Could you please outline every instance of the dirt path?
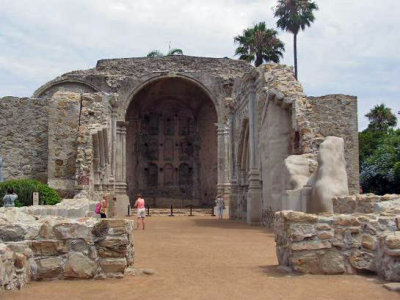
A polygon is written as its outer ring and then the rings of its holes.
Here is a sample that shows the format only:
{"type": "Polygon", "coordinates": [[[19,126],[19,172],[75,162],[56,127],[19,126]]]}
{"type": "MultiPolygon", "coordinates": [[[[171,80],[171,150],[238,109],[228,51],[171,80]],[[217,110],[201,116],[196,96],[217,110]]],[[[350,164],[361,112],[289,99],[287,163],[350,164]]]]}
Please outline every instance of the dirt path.
{"type": "Polygon", "coordinates": [[[136,231],[136,267],[156,270],[156,275],[127,276],[123,279],[91,281],[69,281],[33,282],[20,291],[0,293],[0,299],[50,299],[54,300],[73,299],[242,299],[338,299],[387,300],[400,298],[399,294],[385,290],[375,277],[349,276],[323,276],[311,275],[297,276],[284,274],[277,271],[277,264],[273,234],[262,228],[256,228],[230,221],[219,222],[211,217],[153,217],[146,219],[147,227],[145,231],[136,231]]]}

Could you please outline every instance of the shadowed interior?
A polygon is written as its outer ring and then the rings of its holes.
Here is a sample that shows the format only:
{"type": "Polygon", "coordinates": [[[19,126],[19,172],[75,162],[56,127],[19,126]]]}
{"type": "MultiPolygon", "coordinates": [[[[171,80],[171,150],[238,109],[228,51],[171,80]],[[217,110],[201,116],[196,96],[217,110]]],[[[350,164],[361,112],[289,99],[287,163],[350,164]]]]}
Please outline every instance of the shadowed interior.
{"type": "Polygon", "coordinates": [[[217,179],[217,146],[216,129],[217,115],[212,101],[200,86],[190,81],[180,78],[165,78],[150,83],[141,89],[133,98],[126,114],[127,126],[127,174],[128,194],[132,201],[139,192],[146,198],[148,204],[154,207],[165,207],[172,204],[176,207],[184,207],[191,204],[197,206],[209,205],[215,199],[217,179]]]}

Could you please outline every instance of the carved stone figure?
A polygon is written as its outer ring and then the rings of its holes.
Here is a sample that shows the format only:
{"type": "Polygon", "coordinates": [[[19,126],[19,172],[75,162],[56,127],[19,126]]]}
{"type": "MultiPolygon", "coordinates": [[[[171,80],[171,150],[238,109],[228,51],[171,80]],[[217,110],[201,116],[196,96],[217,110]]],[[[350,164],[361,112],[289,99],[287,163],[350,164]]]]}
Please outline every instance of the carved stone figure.
{"type": "Polygon", "coordinates": [[[313,177],[315,181],[313,186],[309,211],[315,213],[325,213],[323,212],[333,213],[333,209],[332,198],[336,196],[344,196],[349,194],[346,168],[346,164],[344,156],[344,139],[337,137],[329,136],[321,143],[318,155],[318,167],[313,177]]]}

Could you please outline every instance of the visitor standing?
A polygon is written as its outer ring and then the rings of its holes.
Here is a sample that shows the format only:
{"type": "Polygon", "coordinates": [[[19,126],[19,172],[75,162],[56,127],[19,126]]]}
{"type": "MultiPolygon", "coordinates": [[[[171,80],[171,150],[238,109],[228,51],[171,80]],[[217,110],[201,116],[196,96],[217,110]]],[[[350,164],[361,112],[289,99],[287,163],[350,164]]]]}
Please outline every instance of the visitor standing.
{"type": "Polygon", "coordinates": [[[144,221],[145,217],[145,202],[143,198],[141,198],[141,194],[137,194],[137,199],[134,205],[134,207],[137,207],[137,217],[138,229],[140,228],[139,224],[141,220],[143,230],[145,229],[145,225],[144,221]]]}
{"type": "Polygon", "coordinates": [[[11,188],[11,187],[7,189],[7,194],[3,197],[3,201],[4,207],[15,207],[15,201],[18,197],[16,193],[15,195],[13,188],[11,188]]]}
{"type": "Polygon", "coordinates": [[[225,204],[223,198],[221,194],[218,194],[215,201],[217,208],[217,213],[218,219],[222,219],[223,213],[224,208],[225,210],[225,204]]]}
{"type": "Polygon", "coordinates": [[[102,200],[101,203],[101,208],[100,212],[101,218],[107,218],[106,213],[108,206],[108,195],[104,195],[102,200]]]}

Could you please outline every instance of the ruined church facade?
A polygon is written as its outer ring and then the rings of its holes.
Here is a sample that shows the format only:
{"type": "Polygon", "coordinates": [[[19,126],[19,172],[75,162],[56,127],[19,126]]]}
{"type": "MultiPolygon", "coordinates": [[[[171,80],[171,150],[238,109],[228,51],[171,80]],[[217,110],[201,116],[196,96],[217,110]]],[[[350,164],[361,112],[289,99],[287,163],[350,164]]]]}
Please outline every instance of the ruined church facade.
{"type": "Polygon", "coordinates": [[[100,60],[94,69],[71,72],[58,77],[39,88],[31,98],[4,97],[0,99],[0,112],[5,118],[0,119],[0,155],[3,159],[3,175],[6,180],[18,178],[36,178],[59,190],[66,197],[77,197],[83,194],[97,200],[106,192],[116,197],[112,203],[115,215],[125,215],[130,201],[140,192],[152,207],[185,207],[189,205],[208,207],[212,205],[217,194],[222,194],[228,207],[230,218],[246,221],[250,224],[269,223],[274,212],[284,209],[306,210],[305,190],[296,188],[299,176],[310,177],[316,167],[316,156],[319,145],[326,136],[332,135],[344,138],[349,190],[352,194],[358,191],[358,152],[357,101],[355,97],[344,95],[331,95],[320,97],[307,97],[293,75],[292,68],[276,64],[263,65],[257,68],[238,60],[181,56],[171,56],[159,58],[135,58],[100,60]]]}

